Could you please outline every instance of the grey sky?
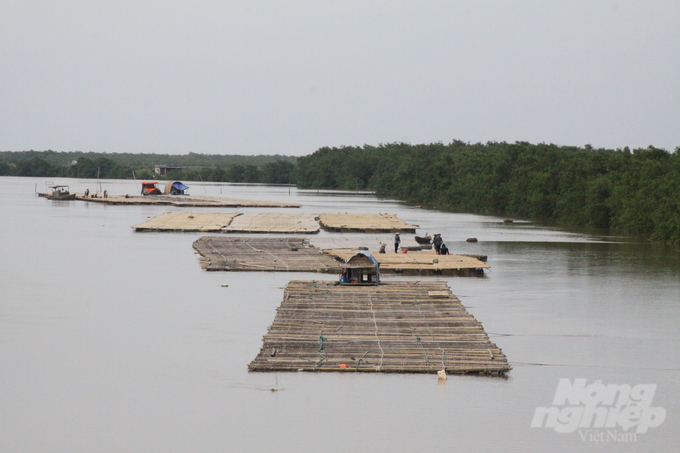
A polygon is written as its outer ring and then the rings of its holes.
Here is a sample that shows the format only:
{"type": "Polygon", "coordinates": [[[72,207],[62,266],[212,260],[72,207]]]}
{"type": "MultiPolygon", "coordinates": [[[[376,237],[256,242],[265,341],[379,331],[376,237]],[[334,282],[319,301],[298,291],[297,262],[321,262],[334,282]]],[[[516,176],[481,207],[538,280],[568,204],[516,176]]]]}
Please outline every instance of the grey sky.
{"type": "Polygon", "coordinates": [[[41,149],[126,152],[308,155],[320,147],[397,142],[522,141],[617,148],[653,145],[671,150],[680,145],[680,1],[362,1],[352,2],[300,1],[65,1],[1,0],[0,5],[0,150],[41,149]]]}

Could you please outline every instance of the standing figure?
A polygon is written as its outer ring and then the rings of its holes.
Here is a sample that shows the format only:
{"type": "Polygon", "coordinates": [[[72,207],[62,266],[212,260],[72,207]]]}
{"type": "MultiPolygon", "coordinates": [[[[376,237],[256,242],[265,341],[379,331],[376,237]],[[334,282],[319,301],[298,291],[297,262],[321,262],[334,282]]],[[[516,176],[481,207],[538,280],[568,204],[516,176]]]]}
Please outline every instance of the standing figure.
{"type": "Polygon", "coordinates": [[[433,240],[433,243],[436,254],[439,255],[441,254],[440,251],[443,241],[441,234],[437,233],[436,233],[433,240]]]}
{"type": "Polygon", "coordinates": [[[398,249],[401,241],[399,234],[400,233],[396,233],[394,239],[395,253],[398,253],[398,249]]]}

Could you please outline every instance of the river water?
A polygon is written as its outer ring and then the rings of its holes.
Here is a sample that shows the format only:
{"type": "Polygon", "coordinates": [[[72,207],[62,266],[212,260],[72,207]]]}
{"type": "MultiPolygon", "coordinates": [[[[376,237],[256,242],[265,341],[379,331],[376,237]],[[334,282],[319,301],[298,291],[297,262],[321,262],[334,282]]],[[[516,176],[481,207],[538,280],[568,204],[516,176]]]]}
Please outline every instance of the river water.
{"type": "MultiPolygon", "coordinates": [[[[328,275],[297,273],[228,273],[203,271],[191,245],[201,234],[136,233],[129,227],[168,210],[191,210],[165,206],[111,206],[80,202],[54,202],[34,196],[34,189],[43,190],[45,179],[1,177],[0,182],[0,452],[233,452],[290,451],[302,452],[676,451],[680,435],[680,253],[674,248],[623,237],[606,237],[523,223],[503,224],[500,218],[422,210],[366,194],[307,191],[284,187],[189,183],[191,193],[301,203],[302,209],[243,209],[239,212],[388,212],[421,226],[419,233],[441,232],[452,253],[487,253],[491,270],[482,278],[443,278],[507,356],[513,368],[506,378],[452,376],[443,384],[433,375],[314,373],[248,373],[247,364],[257,355],[289,279],[333,279],[328,275]],[[613,418],[614,427],[600,427],[582,417],[576,430],[569,415],[588,408],[598,381],[605,385],[629,385],[633,392],[613,418]],[[561,379],[572,389],[566,405],[555,405],[564,434],[541,420],[538,427],[530,427],[538,407],[551,407],[561,379]],[[588,387],[579,393],[577,378],[584,378],[588,387]],[[478,237],[476,245],[464,242],[467,237],[478,237]]],[[[138,192],[133,181],[103,181],[103,188],[114,194],[138,192]]],[[[96,180],[60,180],[76,191],[95,190],[96,180]]],[[[417,278],[385,276],[386,280],[417,278]]]]}

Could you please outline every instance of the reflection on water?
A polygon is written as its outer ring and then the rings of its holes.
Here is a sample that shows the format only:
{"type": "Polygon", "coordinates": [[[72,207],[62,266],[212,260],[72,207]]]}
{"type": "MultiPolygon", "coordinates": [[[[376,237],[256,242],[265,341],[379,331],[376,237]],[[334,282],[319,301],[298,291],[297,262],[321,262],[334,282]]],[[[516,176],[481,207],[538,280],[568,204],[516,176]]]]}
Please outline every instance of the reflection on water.
{"type": "MultiPolygon", "coordinates": [[[[0,451],[462,451],[618,451],[624,447],[614,442],[598,444],[545,428],[529,428],[535,407],[551,405],[559,378],[584,378],[609,384],[657,383],[654,405],[667,409],[666,421],[624,448],[633,451],[671,451],[678,439],[680,349],[680,254],[671,247],[565,231],[523,223],[505,224],[498,218],[422,210],[359,193],[318,193],[283,187],[189,183],[191,193],[303,203],[299,210],[243,209],[239,212],[391,212],[422,227],[418,232],[441,233],[452,252],[488,254],[491,270],[485,278],[443,278],[507,356],[514,368],[505,379],[450,375],[442,385],[435,375],[394,375],[287,373],[247,373],[247,365],[256,355],[289,279],[333,279],[330,275],[271,273],[210,273],[202,271],[191,245],[200,234],[135,234],[129,227],[168,210],[207,211],[211,209],[144,206],[109,206],[76,202],[54,202],[33,196],[34,184],[44,187],[42,179],[0,177],[0,211],[2,215],[0,242],[0,451]],[[465,242],[467,237],[478,237],[476,245],[465,242]]],[[[111,193],[137,193],[133,181],[105,181],[102,186],[111,193]]],[[[95,189],[97,181],[65,180],[73,190],[95,189]]],[[[389,279],[413,279],[417,277],[385,276],[389,279]]]]}

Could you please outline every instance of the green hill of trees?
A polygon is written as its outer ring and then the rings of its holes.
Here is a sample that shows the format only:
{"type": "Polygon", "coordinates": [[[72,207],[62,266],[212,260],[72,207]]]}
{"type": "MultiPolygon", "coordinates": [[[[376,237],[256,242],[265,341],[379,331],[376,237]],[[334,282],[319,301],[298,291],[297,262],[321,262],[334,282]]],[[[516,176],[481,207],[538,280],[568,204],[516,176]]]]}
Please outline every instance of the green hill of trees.
{"type": "Polygon", "coordinates": [[[184,155],[115,153],[58,152],[50,150],[42,151],[0,152],[0,176],[72,177],[76,178],[133,179],[133,170],[137,179],[193,180],[200,181],[264,183],[281,184],[295,183],[295,169],[296,157],[275,155],[248,156],[236,155],[212,155],[192,153],[184,155]],[[182,166],[182,170],[174,170],[166,175],[160,176],[153,173],[154,165],[182,166]]]}
{"type": "Polygon", "coordinates": [[[396,198],[415,204],[454,211],[496,215],[556,222],[565,225],[608,228],[661,241],[680,242],[680,155],[655,148],[614,150],[572,147],[521,142],[474,144],[455,141],[447,145],[440,143],[417,145],[398,143],[378,146],[322,148],[311,155],[298,159],[297,183],[300,188],[357,189],[374,190],[378,196],[396,198]]]}

